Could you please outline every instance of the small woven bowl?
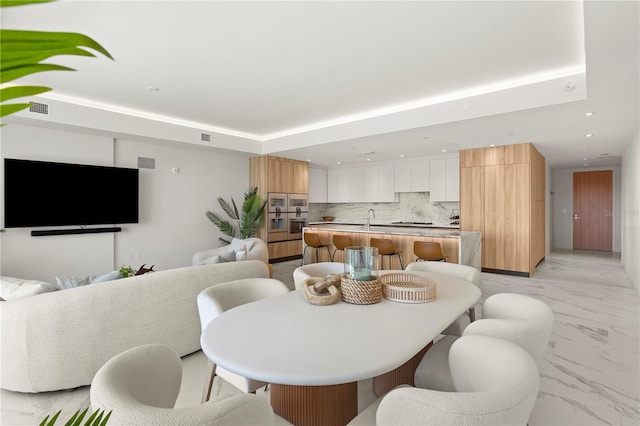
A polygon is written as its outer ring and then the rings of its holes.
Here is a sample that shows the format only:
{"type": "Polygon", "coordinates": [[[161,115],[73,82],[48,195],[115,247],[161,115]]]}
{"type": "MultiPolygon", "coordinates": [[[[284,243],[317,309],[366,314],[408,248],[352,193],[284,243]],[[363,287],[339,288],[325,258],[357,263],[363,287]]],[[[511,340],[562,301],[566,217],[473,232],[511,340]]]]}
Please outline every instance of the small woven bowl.
{"type": "Polygon", "coordinates": [[[415,274],[403,273],[389,273],[381,276],[384,297],[392,301],[407,303],[426,303],[435,300],[436,296],[436,291],[437,285],[432,279],[415,274]]]}

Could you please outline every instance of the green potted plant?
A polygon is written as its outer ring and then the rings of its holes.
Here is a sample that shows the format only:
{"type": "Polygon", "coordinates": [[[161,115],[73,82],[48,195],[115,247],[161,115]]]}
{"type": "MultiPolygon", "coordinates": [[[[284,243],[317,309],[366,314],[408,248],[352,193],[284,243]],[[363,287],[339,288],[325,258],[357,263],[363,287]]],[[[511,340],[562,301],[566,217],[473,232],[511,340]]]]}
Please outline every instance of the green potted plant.
{"type": "Polygon", "coordinates": [[[244,239],[252,237],[255,237],[256,232],[261,226],[263,222],[266,206],[266,200],[263,200],[257,192],[258,188],[252,185],[245,193],[241,211],[239,211],[235,202],[231,197],[231,204],[221,197],[217,198],[218,203],[231,220],[236,221],[235,225],[231,221],[212,211],[206,211],[207,218],[217,226],[223,234],[231,238],[219,237],[219,241],[224,245],[230,244],[232,238],[236,237],[244,239]]]}

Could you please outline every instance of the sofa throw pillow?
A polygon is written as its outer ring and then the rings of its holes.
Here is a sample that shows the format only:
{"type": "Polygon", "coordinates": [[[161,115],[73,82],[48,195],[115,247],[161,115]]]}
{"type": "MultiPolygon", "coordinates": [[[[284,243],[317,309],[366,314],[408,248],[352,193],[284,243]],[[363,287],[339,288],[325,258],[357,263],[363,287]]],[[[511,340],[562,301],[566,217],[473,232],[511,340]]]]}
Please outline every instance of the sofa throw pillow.
{"type": "Polygon", "coordinates": [[[223,263],[226,262],[232,262],[236,260],[236,254],[235,250],[230,250],[226,252],[219,255],[223,263]]]}
{"type": "Polygon", "coordinates": [[[246,251],[250,251],[252,248],[254,244],[254,240],[247,240],[243,239],[233,238],[229,246],[229,248],[234,249],[232,250],[237,250],[242,247],[246,247],[246,251]]]}
{"type": "Polygon", "coordinates": [[[56,276],[55,278],[57,285],[58,289],[61,290],[73,288],[90,284],[95,277],[96,276],[79,276],[75,277],[71,276],[62,276],[60,277],[56,276]]]}
{"type": "Polygon", "coordinates": [[[221,263],[222,261],[220,256],[218,255],[216,255],[205,259],[202,263],[203,264],[210,264],[221,263]]]}
{"type": "Polygon", "coordinates": [[[247,259],[247,250],[245,246],[244,246],[235,251],[235,261],[242,261],[247,259]]]}
{"type": "Polygon", "coordinates": [[[57,290],[57,288],[54,284],[36,280],[28,280],[20,278],[6,276],[2,276],[0,279],[0,297],[5,300],[11,300],[57,290]]]}
{"type": "Polygon", "coordinates": [[[90,283],[98,283],[105,282],[118,279],[123,277],[122,276],[119,270],[115,270],[113,271],[96,277],[92,279],[90,283]]]}

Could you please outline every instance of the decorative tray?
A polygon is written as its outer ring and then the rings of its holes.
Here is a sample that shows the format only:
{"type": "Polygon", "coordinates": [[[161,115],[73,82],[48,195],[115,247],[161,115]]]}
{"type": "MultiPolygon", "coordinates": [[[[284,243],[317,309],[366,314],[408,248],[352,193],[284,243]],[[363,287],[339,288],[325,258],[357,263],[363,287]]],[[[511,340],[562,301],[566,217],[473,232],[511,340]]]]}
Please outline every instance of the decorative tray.
{"type": "Polygon", "coordinates": [[[432,279],[419,275],[407,273],[392,273],[379,276],[382,282],[382,289],[384,297],[389,300],[405,303],[425,303],[433,301],[436,297],[436,283],[432,279]]]}

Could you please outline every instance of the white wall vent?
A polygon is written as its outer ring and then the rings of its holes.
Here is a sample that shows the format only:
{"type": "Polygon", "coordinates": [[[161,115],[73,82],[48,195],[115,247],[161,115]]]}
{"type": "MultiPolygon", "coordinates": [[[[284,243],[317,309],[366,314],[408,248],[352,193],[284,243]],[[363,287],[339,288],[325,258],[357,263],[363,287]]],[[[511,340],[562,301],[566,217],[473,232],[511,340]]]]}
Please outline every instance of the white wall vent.
{"type": "Polygon", "coordinates": [[[211,134],[201,133],[201,141],[208,142],[212,141],[211,140],[211,134]]]}
{"type": "Polygon", "coordinates": [[[30,111],[31,112],[48,115],[49,113],[49,105],[41,103],[34,102],[30,102],[29,112],[30,111]]]}
{"type": "Polygon", "coordinates": [[[138,168],[153,169],[155,169],[155,158],[138,157],[138,168]]]}

